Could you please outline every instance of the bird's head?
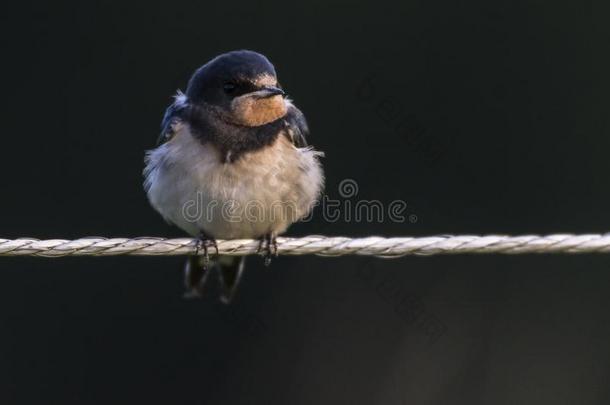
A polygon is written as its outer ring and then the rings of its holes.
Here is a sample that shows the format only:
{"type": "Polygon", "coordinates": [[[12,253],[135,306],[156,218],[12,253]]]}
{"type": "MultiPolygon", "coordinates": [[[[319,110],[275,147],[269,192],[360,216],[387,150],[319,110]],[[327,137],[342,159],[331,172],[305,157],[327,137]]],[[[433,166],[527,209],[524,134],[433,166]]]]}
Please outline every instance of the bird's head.
{"type": "Polygon", "coordinates": [[[216,57],[198,69],[191,78],[186,91],[186,95],[191,102],[197,105],[212,107],[221,114],[224,120],[233,124],[251,127],[261,126],[283,117],[287,111],[287,106],[284,92],[278,83],[274,67],[265,56],[256,52],[245,50],[239,50],[226,53],[216,57]]]}

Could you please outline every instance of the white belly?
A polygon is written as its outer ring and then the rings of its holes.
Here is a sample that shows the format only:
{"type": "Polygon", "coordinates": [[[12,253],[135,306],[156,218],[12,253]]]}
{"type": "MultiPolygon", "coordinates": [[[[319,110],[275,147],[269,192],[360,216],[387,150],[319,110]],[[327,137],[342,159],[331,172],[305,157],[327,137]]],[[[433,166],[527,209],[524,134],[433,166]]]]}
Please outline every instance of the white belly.
{"type": "Polygon", "coordinates": [[[318,159],[320,153],[307,148],[296,148],[283,136],[279,136],[274,144],[257,151],[246,153],[233,163],[222,163],[219,152],[210,144],[203,145],[191,135],[186,126],[168,142],[147,154],[145,173],[146,177],[145,186],[151,204],[164,218],[192,235],[196,235],[203,231],[210,236],[218,239],[257,238],[269,233],[282,234],[289,225],[306,216],[312,208],[322,189],[323,175],[318,159]]]}

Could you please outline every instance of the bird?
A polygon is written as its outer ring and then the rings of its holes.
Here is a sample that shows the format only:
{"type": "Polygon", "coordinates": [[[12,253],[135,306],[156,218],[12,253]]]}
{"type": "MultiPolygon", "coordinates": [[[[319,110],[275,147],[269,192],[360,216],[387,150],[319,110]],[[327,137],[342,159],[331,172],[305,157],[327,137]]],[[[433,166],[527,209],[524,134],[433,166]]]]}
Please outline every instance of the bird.
{"type": "Polygon", "coordinates": [[[264,255],[266,266],[277,253],[277,236],[285,232],[290,225],[308,216],[319,200],[324,184],[324,172],[320,161],[324,154],[307,144],[309,129],[305,116],[294,104],[278,81],[274,65],[263,54],[249,50],[237,50],[218,55],[194,71],[184,92],[178,90],[163,117],[157,146],[145,153],[144,188],[151,206],[166,220],[197,239],[197,253],[188,257],[184,270],[186,297],[202,297],[207,278],[213,270],[217,270],[221,302],[230,304],[244,271],[245,257],[218,256],[216,239],[259,239],[259,251],[264,255]],[[216,254],[209,258],[212,247],[216,254]]]}

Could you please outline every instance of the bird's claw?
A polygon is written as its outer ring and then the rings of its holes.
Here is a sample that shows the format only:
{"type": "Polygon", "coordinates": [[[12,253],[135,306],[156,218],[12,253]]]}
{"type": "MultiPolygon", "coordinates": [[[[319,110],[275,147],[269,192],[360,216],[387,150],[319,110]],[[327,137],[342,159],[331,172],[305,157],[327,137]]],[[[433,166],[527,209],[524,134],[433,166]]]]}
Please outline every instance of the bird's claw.
{"type": "Polygon", "coordinates": [[[204,269],[207,270],[209,265],[209,248],[213,247],[215,250],[215,254],[217,257],[219,253],[216,240],[207,236],[203,231],[199,236],[196,243],[196,253],[197,257],[203,249],[203,259],[202,264],[204,269]]]}
{"type": "Polygon", "coordinates": [[[278,248],[276,235],[271,233],[266,235],[260,240],[258,249],[256,253],[262,253],[264,258],[264,262],[265,266],[269,266],[271,264],[272,258],[278,256],[278,248]]]}

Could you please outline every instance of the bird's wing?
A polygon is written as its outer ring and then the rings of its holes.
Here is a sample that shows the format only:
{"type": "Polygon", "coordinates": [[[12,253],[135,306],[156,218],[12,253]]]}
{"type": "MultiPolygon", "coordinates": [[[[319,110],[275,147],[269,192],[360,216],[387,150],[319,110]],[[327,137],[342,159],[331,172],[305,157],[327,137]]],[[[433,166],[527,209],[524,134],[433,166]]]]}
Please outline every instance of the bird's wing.
{"type": "Polygon", "coordinates": [[[175,97],[175,101],[166,109],[161,125],[161,132],[157,142],[158,146],[170,140],[176,133],[178,129],[183,122],[183,116],[188,107],[188,103],[186,97],[182,92],[179,91],[175,97]]]}
{"type": "Polygon", "coordinates": [[[305,147],[308,145],[306,139],[309,134],[309,129],[304,115],[298,108],[291,104],[289,104],[287,113],[285,117],[286,129],[286,134],[291,142],[297,147],[305,147]]]}

